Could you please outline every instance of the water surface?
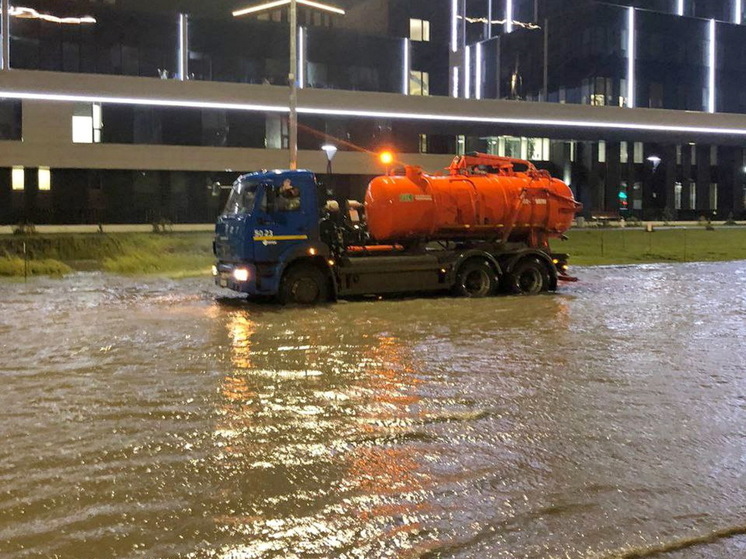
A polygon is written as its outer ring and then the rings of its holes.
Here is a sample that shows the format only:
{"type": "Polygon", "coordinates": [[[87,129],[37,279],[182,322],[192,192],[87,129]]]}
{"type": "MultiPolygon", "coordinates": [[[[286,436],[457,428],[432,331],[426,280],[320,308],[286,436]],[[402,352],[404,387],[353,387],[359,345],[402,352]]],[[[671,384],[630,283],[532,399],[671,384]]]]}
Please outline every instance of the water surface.
{"type": "Polygon", "coordinates": [[[0,409],[4,444],[0,448],[0,557],[242,559],[272,557],[319,557],[596,558],[660,556],[675,559],[708,559],[746,555],[746,262],[582,269],[582,283],[564,286],[556,295],[469,300],[442,298],[347,302],[311,309],[288,309],[252,304],[212,287],[208,280],[131,279],[92,273],[0,285],[0,409]]]}

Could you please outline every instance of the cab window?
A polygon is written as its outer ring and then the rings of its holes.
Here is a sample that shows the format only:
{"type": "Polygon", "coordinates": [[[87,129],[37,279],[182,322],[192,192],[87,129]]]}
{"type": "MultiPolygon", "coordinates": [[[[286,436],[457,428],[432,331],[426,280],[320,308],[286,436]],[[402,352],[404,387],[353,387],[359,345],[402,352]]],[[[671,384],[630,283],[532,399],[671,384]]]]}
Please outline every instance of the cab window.
{"type": "Polygon", "coordinates": [[[299,211],[301,207],[301,198],[300,189],[295,186],[290,179],[285,179],[282,184],[277,190],[276,201],[276,210],[282,212],[299,211]]]}
{"type": "Polygon", "coordinates": [[[251,214],[255,202],[257,187],[257,183],[250,181],[241,181],[234,184],[223,213],[224,215],[247,214],[251,214]]]}

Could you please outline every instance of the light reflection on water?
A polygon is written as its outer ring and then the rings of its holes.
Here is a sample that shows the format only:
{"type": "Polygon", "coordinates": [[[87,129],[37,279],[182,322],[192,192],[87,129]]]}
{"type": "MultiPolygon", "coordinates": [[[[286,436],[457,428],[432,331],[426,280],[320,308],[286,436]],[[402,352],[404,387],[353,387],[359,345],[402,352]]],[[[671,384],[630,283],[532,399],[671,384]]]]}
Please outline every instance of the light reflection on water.
{"type": "Polygon", "coordinates": [[[314,309],[283,309],[226,298],[200,281],[131,280],[91,274],[5,286],[0,302],[0,367],[5,389],[0,395],[6,445],[0,449],[0,557],[172,557],[240,559],[258,557],[419,557],[602,558],[642,556],[718,530],[730,530],[728,537],[666,554],[677,559],[735,557],[744,554],[746,443],[741,429],[746,417],[746,349],[746,263],[662,266],[582,269],[582,281],[550,296],[473,301],[445,298],[343,303],[314,309]]]}

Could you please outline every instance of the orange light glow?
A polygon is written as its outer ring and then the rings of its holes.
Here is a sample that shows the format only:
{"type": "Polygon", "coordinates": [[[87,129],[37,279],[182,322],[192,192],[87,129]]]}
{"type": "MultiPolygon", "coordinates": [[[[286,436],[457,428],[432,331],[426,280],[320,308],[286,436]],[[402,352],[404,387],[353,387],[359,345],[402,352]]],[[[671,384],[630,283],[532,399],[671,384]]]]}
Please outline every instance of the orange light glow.
{"type": "Polygon", "coordinates": [[[381,162],[385,165],[390,165],[394,160],[394,156],[392,152],[388,151],[385,151],[380,154],[379,158],[381,162]]]}

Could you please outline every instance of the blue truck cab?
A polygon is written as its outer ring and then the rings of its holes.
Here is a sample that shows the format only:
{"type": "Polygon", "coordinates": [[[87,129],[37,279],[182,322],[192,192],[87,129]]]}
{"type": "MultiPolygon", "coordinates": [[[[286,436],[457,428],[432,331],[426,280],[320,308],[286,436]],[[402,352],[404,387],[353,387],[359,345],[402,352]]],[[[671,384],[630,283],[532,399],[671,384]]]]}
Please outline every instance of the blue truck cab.
{"type": "Polygon", "coordinates": [[[218,262],[212,271],[217,285],[254,296],[277,296],[281,299],[315,302],[320,299],[329,299],[333,289],[330,272],[329,247],[319,240],[320,201],[319,186],[313,173],[305,170],[291,170],[254,172],[240,176],[233,185],[226,205],[216,224],[213,250],[218,262]],[[294,276],[301,278],[293,281],[294,276]]]}

